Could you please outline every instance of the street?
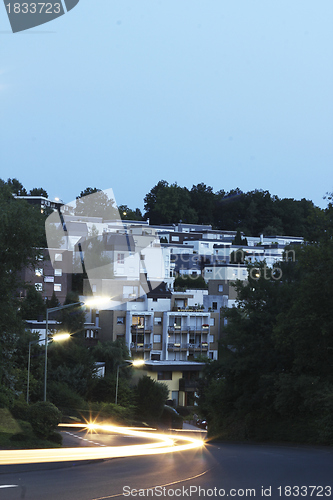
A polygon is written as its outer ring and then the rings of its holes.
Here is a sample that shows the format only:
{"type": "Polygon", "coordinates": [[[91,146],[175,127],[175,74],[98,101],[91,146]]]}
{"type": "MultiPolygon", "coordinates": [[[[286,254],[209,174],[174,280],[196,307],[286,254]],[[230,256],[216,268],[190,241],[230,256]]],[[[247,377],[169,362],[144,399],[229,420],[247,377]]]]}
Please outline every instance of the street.
{"type": "MultiPolygon", "coordinates": [[[[217,443],[195,450],[181,451],[163,455],[138,456],[98,461],[57,464],[37,464],[17,466],[2,466],[0,476],[0,498],[6,500],[22,499],[29,500],[103,500],[110,498],[166,498],[173,497],[198,499],[206,497],[219,498],[223,496],[238,498],[253,496],[257,497],[286,498],[298,496],[305,498],[333,496],[333,448],[217,443]]],[[[79,440],[86,446],[106,445],[110,447],[110,438],[116,446],[137,444],[139,440],[132,436],[109,436],[104,434],[86,435],[72,432],[80,437],[68,434],[64,439],[65,445],[72,446],[74,440],[79,447],[79,440]],[[81,437],[93,442],[82,441],[81,437]]]]}

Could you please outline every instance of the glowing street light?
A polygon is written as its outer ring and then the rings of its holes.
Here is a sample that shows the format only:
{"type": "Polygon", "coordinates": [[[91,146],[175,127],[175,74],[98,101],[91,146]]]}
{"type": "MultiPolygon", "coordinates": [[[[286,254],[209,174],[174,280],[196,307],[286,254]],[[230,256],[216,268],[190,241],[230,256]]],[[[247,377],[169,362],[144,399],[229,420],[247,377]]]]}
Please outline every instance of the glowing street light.
{"type": "Polygon", "coordinates": [[[119,372],[119,368],[121,367],[128,366],[134,366],[136,367],[141,366],[145,364],[145,361],[143,360],[124,360],[127,362],[123,364],[117,366],[116,387],[115,404],[117,404],[118,394],[119,372]]]}
{"type": "MultiPolygon", "coordinates": [[[[29,395],[30,375],[31,355],[31,345],[40,342],[39,340],[29,341],[28,363],[28,367],[27,386],[27,391],[26,400],[28,404],[29,402],[29,395]]],[[[70,334],[66,332],[65,332],[53,335],[50,339],[52,341],[59,342],[66,340],[70,338],[70,334]]]]}
{"type": "MultiPolygon", "coordinates": [[[[73,303],[51,308],[46,309],[45,340],[45,356],[44,379],[44,397],[43,401],[46,402],[47,380],[47,356],[48,334],[48,319],[49,313],[59,311],[70,307],[77,306],[84,306],[91,307],[99,305],[107,302],[112,299],[109,297],[96,297],[85,302],[81,302],[83,301],[73,303]]],[[[55,337],[54,335],[53,339],[56,340],[55,337]]]]}

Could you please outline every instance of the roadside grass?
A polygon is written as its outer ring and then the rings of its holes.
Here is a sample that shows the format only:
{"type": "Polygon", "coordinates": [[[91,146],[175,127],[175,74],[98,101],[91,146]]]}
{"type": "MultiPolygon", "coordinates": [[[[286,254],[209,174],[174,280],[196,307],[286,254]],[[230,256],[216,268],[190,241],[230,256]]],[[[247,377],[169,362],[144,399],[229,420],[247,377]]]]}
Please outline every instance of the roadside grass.
{"type": "Polygon", "coordinates": [[[45,440],[39,438],[34,434],[30,423],[25,421],[14,419],[8,409],[0,408],[0,449],[24,449],[47,448],[54,448],[61,447],[60,441],[58,432],[54,436],[55,441],[45,440]]]}

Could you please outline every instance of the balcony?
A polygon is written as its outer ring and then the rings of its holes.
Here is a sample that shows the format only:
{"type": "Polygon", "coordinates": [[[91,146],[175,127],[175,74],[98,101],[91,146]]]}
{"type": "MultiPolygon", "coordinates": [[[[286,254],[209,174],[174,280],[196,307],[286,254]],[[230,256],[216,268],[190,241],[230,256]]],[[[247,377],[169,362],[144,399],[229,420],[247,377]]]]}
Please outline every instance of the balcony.
{"type": "Polygon", "coordinates": [[[143,343],[133,343],[133,341],[130,345],[130,349],[133,351],[137,352],[140,351],[150,351],[152,348],[152,344],[150,343],[145,344],[143,343]]]}
{"type": "Polygon", "coordinates": [[[177,334],[182,333],[188,333],[189,329],[187,326],[178,326],[172,327],[174,326],[169,326],[168,329],[168,333],[171,334],[176,332],[177,334]]]}
{"type": "Polygon", "coordinates": [[[172,352],[181,351],[187,351],[189,346],[189,344],[185,343],[170,343],[170,341],[167,345],[167,347],[168,351],[172,352]]]}
{"type": "Polygon", "coordinates": [[[189,350],[200,351],[208,351],[208,344],[207,342],[204,342],[200,343],[190,343],[189,346],[189,350]]]}
{"type": "Polygon", "coordinates": [[[195,380],[187,380],[183,378],[180,378],[179,381],[179,391],[189,392],[193,392],[197,390],[197,381],[195,380]]]}
{"type": "Polygon", "coordinates": [[[145,326],[141,325],[132,325],[131,328],[131,332],[134,333],[151,333],[152,330],[150,325],[145,326]]]}

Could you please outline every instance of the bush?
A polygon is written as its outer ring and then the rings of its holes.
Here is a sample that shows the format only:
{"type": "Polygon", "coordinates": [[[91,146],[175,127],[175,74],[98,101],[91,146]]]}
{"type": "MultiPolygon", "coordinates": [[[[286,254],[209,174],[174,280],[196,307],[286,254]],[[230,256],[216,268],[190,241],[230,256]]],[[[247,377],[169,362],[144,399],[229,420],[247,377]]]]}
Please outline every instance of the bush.
{"type": "Polygon", "coordinates": [[[145,376],[140,379],[136,388],[137,406],[137,417],[141,419],[145,420],[149,423],[155,424],[162,414],[169,392],[167,385],[156,381],[147,376],[145,376]]]}
{"type": "Polygon", "coordinates": [[[83,398],[72,389],[65,383],[61,382],[52,381],[49,385],[48,390],[48,396],[53,404],[59,408],[60,406],[63,410],[69,411],[67,410],[77,409],[81,410],[86,408],[86,404],[83,398]]]}
{"type": "Polygon", "coordinates": [[[63,439],[61,434],[57,432],[53,432],[48,438],[48,440],[56,444],[61,445],[62,445],[62,443],[63,439]]]}
{"type": "Polygon", "coordinates": [[[29,421],[29,413],[30,409],[28,404],[24,401],[20,399],[14,402],[10,409],[12,416],[16,419],[22,420],[25,421],[29,421]]]}
{"type": "Polygon", "coordinates": [[[29,418],[31,424],[36,436],[46,439],[50,437],[54,432],[61,420],[61,413],[56,406],[49,402],[38,402],[30,407],[29,418]]]}

